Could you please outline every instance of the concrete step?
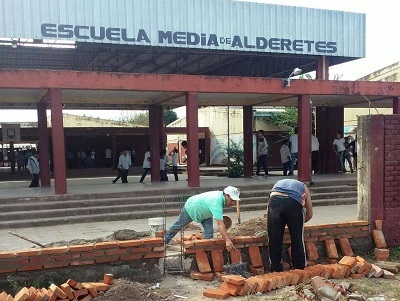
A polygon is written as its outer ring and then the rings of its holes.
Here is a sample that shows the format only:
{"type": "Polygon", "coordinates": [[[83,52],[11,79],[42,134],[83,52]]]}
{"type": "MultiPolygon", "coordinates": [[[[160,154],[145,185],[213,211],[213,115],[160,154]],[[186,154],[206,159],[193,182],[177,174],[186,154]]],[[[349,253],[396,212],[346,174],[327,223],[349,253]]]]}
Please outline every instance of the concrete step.
{"type": "MultiPolygon", "coordinates": [[[[87,222],[106,221],[121,220],[140,219],[154,217],[163,217],[163,212],[159,209],[155,210],[129,212],[126,211],[113,213],[100,213],[77,215],[71,216],[49,217],[42,218],[40,219],[28,218],[21,220],[13,220],[5,221],[0,219],[0,228],[20,228],[29,227],[46,226],[58,224],[79,223],[87,222]]],[[[331,199],[314,201],[313,206],[322,206],[345,205],[358,203],[356,198],[343,198],[341,199],[331,199]]],[[[240,206],[242,211],[259,210],[266,210],[266,203],[257,203],[255,204],[248,204],[240,206]]],[[[165,213],[166,216],[177,216],[179,212],[179,209],[168,209],[165,213]]],[[[234,212],[236,209],[232,207],[227,209],[226,212],[234,212]]],[[[128,223],[126,227],[130,227],[128,223]]]]}

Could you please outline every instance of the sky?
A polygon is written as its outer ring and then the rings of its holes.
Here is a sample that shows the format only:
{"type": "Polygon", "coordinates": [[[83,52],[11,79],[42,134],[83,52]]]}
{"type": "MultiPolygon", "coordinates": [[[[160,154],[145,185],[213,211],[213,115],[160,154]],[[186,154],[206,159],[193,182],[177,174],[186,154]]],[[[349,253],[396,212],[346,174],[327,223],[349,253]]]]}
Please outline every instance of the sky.
{"type": "MultiPolygon", "coordinates": [[[[400,40],[397,32],[398,26],[398,12],[395,6],[395,0],[331,0],[242,0],[243,1],[298,6],[325,9],[346,11],[351,12],[366,13],[366,58],[335,66],[330,68],[330,77],[337,75],[342,80],[355,80],[374,71],[396,62],[400,60],[400,40]]],[[[16,122],[37,121],[37,113],[33,110],[0,110],[0,122],[16,122]]],[[[118,120],[123,116],[130,115],[133,113],[126,111],[114,111],[110,110],[104,111],[69,111],[65,110],[66,113],[118,120]]],[[[185,113],[184,107],[176,110],[179,117],[183,117],[185,113]]]]}

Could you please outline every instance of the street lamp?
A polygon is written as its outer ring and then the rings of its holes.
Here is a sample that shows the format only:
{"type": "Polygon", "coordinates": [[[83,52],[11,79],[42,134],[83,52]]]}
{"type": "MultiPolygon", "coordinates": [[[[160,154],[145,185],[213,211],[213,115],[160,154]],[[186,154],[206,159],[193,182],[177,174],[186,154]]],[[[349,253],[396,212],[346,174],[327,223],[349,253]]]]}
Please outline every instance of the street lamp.
{"type": "Polygon", "coordinates": [[[294,68],[290,75],[287,78],[283,79],[283,81],[282,86],[285,87],[290,87],[291,77],[294,76],[299,75],[302,71],[302,69],[295,67],[297,68],[294,68]]]}

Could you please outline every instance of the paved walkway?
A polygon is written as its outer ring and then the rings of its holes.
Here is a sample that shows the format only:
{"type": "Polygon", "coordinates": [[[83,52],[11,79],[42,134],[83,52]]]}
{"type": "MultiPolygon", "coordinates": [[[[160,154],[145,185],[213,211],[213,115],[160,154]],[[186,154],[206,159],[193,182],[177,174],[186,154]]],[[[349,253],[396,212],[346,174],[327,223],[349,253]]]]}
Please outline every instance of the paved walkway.
{"type": "MultiPolygon", "coordinates": [[[[62,240],[83,239],[94,239],[108,236],[117,230],[130,229],[140,232],[145,231],[149,231],[149,228],[147,219],[138,219],[134,220],[97,222],[92,222],[76,224],[69,224],[56,226],[24,228],[20,229],[12,230],[14,232],[25,237],[32,239],[42,244],[47,244],[53,242],[62,240]]],[[[341,205],[337,206],[323,206],[314,208],[314,217],[310,220],[308,224],[314,224],[335,223],[341,221],[349,221],[357,219],[357,205],[341,205]]],[[[20,250],[35,247],[33,244],[11,235],[7,232],[11,229],[2,229],[0,232],[0,252],[20,250]]],[[[242,222],[258,217],[262,217],[266,212],[262,210],[256,211],[249,211],[241,213],[242,222]]],[[[177,218],[175,217],[167,217],[167,227],[177,218]]],[[[236,213],[227,213],[232,218],[234,225],[236,221],[236,213]]]]}

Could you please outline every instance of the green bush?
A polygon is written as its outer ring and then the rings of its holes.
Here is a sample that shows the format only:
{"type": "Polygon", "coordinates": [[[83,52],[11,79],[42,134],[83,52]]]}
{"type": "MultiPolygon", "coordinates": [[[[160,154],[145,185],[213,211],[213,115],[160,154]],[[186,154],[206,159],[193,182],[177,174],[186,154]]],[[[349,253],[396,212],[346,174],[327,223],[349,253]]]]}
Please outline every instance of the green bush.
{"type": "Polygon", "coordinates": [[[234,141],[230,140],[230,146],[227,150],[228,156],[229,154],[228,169],[227,176],[230,178],[237,178],[243,175],[244,173],[244,155],[243,148],[242,144],[236,143],[234,141]]]}

